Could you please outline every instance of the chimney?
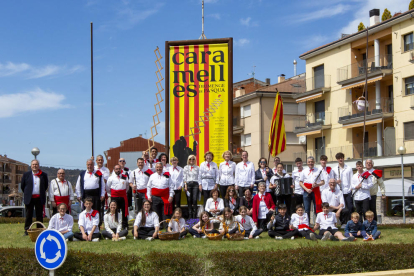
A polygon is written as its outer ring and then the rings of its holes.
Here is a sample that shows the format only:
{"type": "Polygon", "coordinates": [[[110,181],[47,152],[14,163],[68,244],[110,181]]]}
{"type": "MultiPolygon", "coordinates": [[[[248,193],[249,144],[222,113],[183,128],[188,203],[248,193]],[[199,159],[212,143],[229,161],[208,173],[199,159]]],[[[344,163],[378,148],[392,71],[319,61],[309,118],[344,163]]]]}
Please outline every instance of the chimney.
{"type": "Polygon", "coordinates": [[[4,154],[4,157],[7,158],[7,154],[4,154]]]}
{"type": "Polygon", "coordinates": [[[139,137],[142,137],[142,134],[139,134],[139,137]]]}
{"type": "Polygon", "coordinates": [[[245,89],[244,87],[240,87],[240,88],[236,90],[235,96],[236,98],[241,96],[245,95],[245,89]]]}
{"type": "Polygon", "coordinates": [[[284,82],[285,80],[285,75],[284,74],[280,74],[282,75],[278,76],[278,83],[284,82]]]}
{"type": "Polygon", "coordinates": [[[297,74],[297,61],[295,60],[293,61],[294,69],[294,76],[298,75],[297,74]]]}
{"type": "Polygon", "coordinates": [[[379,19],[380,14],[380,10],[378,9],[373,9],[369,11],[370,19],[370,26],[376,25],[376,24],[380,23],[380,17],[379,19]]]}
{"type": "Polygon", "coordinates": [[[266,84],[269,85],[270,85],[270,78],[266,78],[266,84]]]}

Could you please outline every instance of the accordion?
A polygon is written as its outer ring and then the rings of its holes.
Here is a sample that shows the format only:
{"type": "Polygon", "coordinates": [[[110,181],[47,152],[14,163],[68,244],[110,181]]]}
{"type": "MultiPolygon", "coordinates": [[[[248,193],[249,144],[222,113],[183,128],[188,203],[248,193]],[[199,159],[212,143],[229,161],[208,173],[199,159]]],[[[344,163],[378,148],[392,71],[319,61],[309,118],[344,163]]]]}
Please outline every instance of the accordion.
{"type": "Polygon", "coordinates": [[[276,187],[274,192],[276,196],[287,195],[292,195],[293,193],[293,189],[291,188],[292,182],[293,184],[293,179],[289,177],[290,178],[280,178],[276,180],[275,181],[276,187]]]}

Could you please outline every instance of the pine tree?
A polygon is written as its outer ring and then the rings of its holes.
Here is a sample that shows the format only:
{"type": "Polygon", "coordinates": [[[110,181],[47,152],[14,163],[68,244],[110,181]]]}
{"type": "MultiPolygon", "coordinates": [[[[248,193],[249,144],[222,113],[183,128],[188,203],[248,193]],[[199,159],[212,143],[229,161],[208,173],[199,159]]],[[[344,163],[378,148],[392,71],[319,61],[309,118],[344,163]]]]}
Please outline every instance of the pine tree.
{"type": "Polygon", "coordinates": [[[383,13],[382,16],[382,21],[384,21],[388,19],[392,18],[392,16],[389,10],[386,8],[383,13]]]}
{"type": "Polygon", "coordinates": [[[414,9],[414,0],[411,0],[411,1],[409,5],[409,10],[414,9]]]}
{"type": "Polygon", "coordinates": [[[365,27],[363,23],[361,21],[360,24],[358,26],[358,31],[361,31],[365,29],[365,27]]]}

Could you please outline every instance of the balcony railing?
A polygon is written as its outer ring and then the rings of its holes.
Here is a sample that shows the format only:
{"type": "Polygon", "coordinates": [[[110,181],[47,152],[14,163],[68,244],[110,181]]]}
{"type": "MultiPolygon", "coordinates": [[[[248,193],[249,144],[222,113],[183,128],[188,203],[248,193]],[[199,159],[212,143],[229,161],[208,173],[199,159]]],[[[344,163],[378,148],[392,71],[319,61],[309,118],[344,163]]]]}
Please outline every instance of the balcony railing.
{"type": "Polygon", "coordinates": [[[391,53],[386,55],[382,55],[369,58],[367,60],[363,60],[343,67],[337,69],[337,82],[344,81],[353,78],[365,75],[366,71],[369,74],[373,73],[378,72],[385,69],[392,69],[392,57],[391,53]],[[376,59],[379,59],[379,64],[376,64],[376,59]]]}
{"type": "Polygon", "coordinates": [[[410,95],[409,99],[410,97],[410,106],[413,110],[414,108],[414,94],[413,94],[411,95],[410,95]]]}
{"type": "Polygon", "coordinates": [[[240,126],[241,126],[241,118],[239,117],[233,117],[233,127],[240,126]]]}
{"type": "MultiPolygon", "coordinates": [[[[392,113],[394,112],[394,105],[393,98],[385,97],[380,99],[378,107],[375,98],[367,100],[368,105],[366,113],[366,116],[375,115],[375,114],[392,113]]],[[[364,111],[359,111],[356,106],[356,104],[352,103],[352,106],[346,106],[338,108],[339,122],[346,120],[357,118],[364,118],[364,111]]]]}
{"type": "Polygon", "coordinates": [[[290,85],[294,87],[294,92],[299,93],[299,94],[315,90],[321,89],[321,90],[329,88],[330,90],[331,84],[331,76],[329,75],[321,75],[319,76],[314,76],[310,78],[306,78],[305,80],[299,80],[295,82],[290,84],[290,85]]]}
{"type": "Polygon", "coordinates": [[[4,172],[12,172],[11,168],[7,167],[5,169],[4,167],[4,172]]]}
{"type": "Polygon", "coordinates": [[[331,125],[331,112],[319,112],[317,113],[312,113],[308,114],[304,117],[295,118],[294,121],[294,128],[297,133],[298,129],[300,131],[307,128],[318,128],[327,125],[331,125]]]}
{"type": "Polygon", "coordinates": [[[3,182],[5,184],[9,184],[13,182],[9,179],[4,179],[3,182]]]}
{"type": "Polygon", "coordinates": [[[16,170],[16,174],[23,174],[26,172],[21,170],[16,170]]]}

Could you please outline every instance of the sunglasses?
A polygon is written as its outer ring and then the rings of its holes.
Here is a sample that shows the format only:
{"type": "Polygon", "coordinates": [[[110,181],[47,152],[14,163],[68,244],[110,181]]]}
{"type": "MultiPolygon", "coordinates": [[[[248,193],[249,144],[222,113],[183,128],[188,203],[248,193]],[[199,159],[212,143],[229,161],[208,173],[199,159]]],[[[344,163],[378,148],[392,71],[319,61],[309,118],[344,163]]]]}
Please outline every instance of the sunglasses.
{"type": "Polygon", "coordinates": [[[262,164],[266,164],[268,162],[263,161],[259,162],[262,164]]]}
{"type": "Polygon", "coordinates": [[[119,162],[121,162],[125,163],[127,161],[123,160],[119,160],[119,162]]]}
{"type": "Polygon", "coordinates": [[[193,160],[194,161],[196,159],[192,158],[188,160],[193,160]]]}

